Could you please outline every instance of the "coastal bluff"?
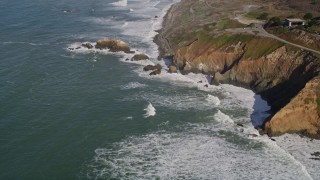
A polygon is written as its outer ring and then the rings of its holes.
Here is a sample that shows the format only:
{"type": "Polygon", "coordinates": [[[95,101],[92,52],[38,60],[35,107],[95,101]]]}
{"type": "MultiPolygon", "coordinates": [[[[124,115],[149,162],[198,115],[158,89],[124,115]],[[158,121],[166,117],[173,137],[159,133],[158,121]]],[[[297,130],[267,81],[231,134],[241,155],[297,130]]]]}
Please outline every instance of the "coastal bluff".
{"type": "Polygon", "coordinates": [[[262,128],[264,132],[271,136],[280,135],[286,133],[299,133],[314,138],[320,138],[320,55],[285,43],[273,38],[259,35],[258,33],[248,33],[244,32],[232,33],[225,30],[233,28],[245,29],[249,27],[245,24],[241,24],[233,18],[242,13],[245,4],[256,3],[259,1],[236,1],[232,3],[239,4],[238,10],[235,5],[230,2],[225,2],[221,4],[207,1],[196,2],[189,0],[184,0],[171,6],[164,19],[163,27],[155,38],[155,42],[159,45],[160,56],[173,55],[173,65],[183,73],[187,73],[191,72],[207,74],[213,76],[212,84],[226,83],[251,89],[256,93],[261,95],[264,100],[271,106],[270,117],[266,119],[262,128]]]}

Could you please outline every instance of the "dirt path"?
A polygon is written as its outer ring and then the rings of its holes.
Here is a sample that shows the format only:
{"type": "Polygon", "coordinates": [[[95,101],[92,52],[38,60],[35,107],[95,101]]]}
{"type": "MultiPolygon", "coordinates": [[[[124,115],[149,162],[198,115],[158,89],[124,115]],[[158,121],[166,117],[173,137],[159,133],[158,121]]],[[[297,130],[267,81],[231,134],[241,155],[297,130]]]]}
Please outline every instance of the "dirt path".
{"type": "Polygon", "coordinates": [[[290,42],[272,34],[268,33],[263,27],[264,21],[252,20],[248,18],[247,18],[241,14],[242,15],[238,15],[235,19],[239,22],[243,24],[247,24],[248,25],[252,23],[256,26],[253,27],[243,28],[227,29],[226,31],[234,33],[246,33],[260,36],[272,38],[284,43],[309,51],[314,52],[312,53],[320,54],[320,51],[315,50],[301,45],[290,42]]]}

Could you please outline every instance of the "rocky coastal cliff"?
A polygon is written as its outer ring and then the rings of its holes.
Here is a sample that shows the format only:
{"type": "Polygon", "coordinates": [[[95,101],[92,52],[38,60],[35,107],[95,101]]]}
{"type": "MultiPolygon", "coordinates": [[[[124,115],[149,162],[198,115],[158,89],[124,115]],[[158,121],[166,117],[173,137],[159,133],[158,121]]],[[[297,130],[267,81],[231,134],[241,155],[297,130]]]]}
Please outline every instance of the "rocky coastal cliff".
{"type": "Polygon", "coordinates": [[[272,136],[287,133],[301,133],[316,138],[320,138],[320,80],[319,76],[320,66],[320,59],[318,54],[303,50],[269,37],[265,37],[244,32],[238,33],[229,33],[224,29],[231,28],[245,28],[245,25],[232,20],[231,15],[225,19],[212,22],[212,19],[218,19],[217,13],[222,14],[227,11],[238,11],[226,2],[224,5],[226,9],[213,8],[217,5],[206,1],[198,2],[193,2],[189,0],[182,0],[181,2],[173,5],[166,15],[163,26],[155,40],[160,47],[161,55],[173,55],[173,64],[183,73],[194,72],[208,74],[213,76],[212,84],[226,83],[249,88],[264,98],[272,108],[271,116],[267,120],[263,128],[265,132],[272,136]],[[185,22],[178,27],[175,25],[177,21],[182,21],[183,18],[185,22]],[[193,20],[198,17],[202,17],[200,22],[193,20]],[[203,14],[196,13],[197,10],[203,12],[208,12],[203,14]]]}

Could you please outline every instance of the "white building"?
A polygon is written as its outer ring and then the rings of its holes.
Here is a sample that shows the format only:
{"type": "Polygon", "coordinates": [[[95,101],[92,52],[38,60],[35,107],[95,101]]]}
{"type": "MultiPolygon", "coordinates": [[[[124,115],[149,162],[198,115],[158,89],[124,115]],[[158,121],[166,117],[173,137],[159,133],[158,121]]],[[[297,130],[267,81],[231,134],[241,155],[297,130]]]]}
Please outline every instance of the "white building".
{"type": "Polygon", "coordinates": [[[285,24],[286,26],[291,27],[302,25],[306,25],[306,21],[301,19],[295,18],[289,18],[285,19],[285,24]]]}

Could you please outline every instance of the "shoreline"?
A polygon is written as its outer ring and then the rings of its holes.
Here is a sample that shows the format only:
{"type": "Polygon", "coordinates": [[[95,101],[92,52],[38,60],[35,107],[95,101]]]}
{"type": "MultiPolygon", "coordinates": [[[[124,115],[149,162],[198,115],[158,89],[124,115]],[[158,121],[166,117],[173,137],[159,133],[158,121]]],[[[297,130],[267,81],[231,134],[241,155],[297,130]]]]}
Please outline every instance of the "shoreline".
{"type": "MultiPolygon", "coordinates": [[[[317,94],[311,92],[312,88],[306,88],[308,84],[317,83],[317,70],[319,67],[312,61],[318,61],[317,57],[305,51],[293,49],[286,44],[280,46],[277,41],[254,36],[249,38],[244,35],[237,36],[228,34],[224,37],[226,31],[216,26],[219,22],[213,24],[208,24],[208,19],[196,20],[204,16],[203,14],[197,15],[193,9],[197,7],[199,12],[203,9],[201,2],[196,2],[184,0],[171,5],[163,18],[161,29],[157,30],[157,35],[153,38],[153,42],[158,46],[158,60],[170,56],[172,61],[172,65],[176,66],[182,74],[186,74],[190,72],[214,76],[213,80],[208,84],[228,84],[251,90],[269,104],[271,109],[267,111],[269,115],[258,129],[262,129],[261,133],[271,136],[277,136],[288,133],[297,133],[312,138],[320,138],[320,133],[317,112],[316,105],[316,100],[306,106],[301,98],[309,98],[310,94],[318,98],[317,94]],[[303,118],[312,113],[312,118],[305,120],[302,125],[296,117],[303,118]],[[257,44],[265,42],[270,42],[265,45],[261,45],[260,49],[253,51],[257,44]],[[291,63],[295,62],[294,66],[289,66],[282,69],[283,64],[291,63]],[[305,109],[298,111],[294,110],[296,106],[304,106],[305,109]],[[290,112],[290,118],[285,118],[288,111],[290,112]],[[278,48],[272,49],[278,45],[278,48]],[[187,19],[182,20],[183,17],[187,19]],[[255,54],[265,52],[262,54],[255,54]]],[[[211,10],[209,4],[206,10],[212,14],[204,15],[211,18],[219,10],[211,10]]],[[[232,4],[228,3],[221,9],[230,13],[235,10],[230,8],[232,4]]]]}
{"type": "MultiPolygon", "coordinates": [[[[271,111],[271,107],[269,106],[267,101],[259,94],[253,91],[253,90],[246,86],[237,85],[233,84],[224,84],[227,85],[231,85],[237,87],[246,89],[252,91],[254,94],[254,103],[252,107],[252,112],[250,115],[250,121],[252,125],[252,127],[261,133],[260,129],[264,129],[264,126],[268,119],[272,114],[271,111]]],[[[167,9],[165,14],[162,19],[161,26],[160,30],[156,30],[157,34],[154,36],[153,41],[158,47],[159,54],[158,56],[158,60],[160,61],[166,59],[170,59],[172,62],[173,65],[173,58],[174,54],[173,50],[170,46],[168,40],[163,37],[161,33],[163,32],[165,26],[169,20],[170,19],[168,19],[170,15],[172,10],[176,4],[182,2],[180,1],[170,5],[170,8],[167,9]],[[165,53],[169,51],[171,53],[165,53]]],[[[208,85],[213,83],[208,81],[208,85]]],[[[201,73],[203,75],[207,75],[209,74],[205,74],[201,73]]]]}

